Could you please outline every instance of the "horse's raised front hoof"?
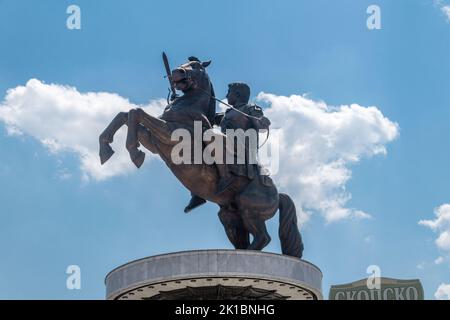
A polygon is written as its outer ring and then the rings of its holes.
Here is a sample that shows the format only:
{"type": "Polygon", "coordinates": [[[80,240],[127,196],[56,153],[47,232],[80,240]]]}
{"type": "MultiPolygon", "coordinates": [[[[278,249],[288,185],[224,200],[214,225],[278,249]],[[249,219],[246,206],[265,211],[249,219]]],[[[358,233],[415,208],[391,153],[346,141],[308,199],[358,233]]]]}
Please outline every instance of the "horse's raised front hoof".
{"type": "Polygon", "coordinates": [[[115,153],[109,144],[101,144],[100,147],[100,151],[99,153],[101,164],[102,165],[111,158],[111,156],[115,153]]]}
{"type": "Polygon", "coordinates": [[[140,150],[137,150],[133,155],[131,158],[132,162],[136,165],[137,168],[140,168],[142,165],[145,159],[145,153],[140,150]]]}

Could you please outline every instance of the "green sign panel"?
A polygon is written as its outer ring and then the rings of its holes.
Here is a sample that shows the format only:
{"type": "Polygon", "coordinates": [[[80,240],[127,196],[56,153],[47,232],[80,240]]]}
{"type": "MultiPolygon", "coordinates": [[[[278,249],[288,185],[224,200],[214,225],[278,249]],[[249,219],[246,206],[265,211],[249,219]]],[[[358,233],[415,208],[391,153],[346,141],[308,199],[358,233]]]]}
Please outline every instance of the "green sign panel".
{"type": "MultiPolygon", "coordinates": [[[[334,285],[330,287],[329,300],[424,300],[424,291],[419,279],[409,280],[400,280],[381,277],[380,279],[378,288],[370,288],[367,284],[367,279],[363,279],[355,282],[341,285],[334,285]]],[[[368,281],[372,284],[373,278],[368,281]]]]}

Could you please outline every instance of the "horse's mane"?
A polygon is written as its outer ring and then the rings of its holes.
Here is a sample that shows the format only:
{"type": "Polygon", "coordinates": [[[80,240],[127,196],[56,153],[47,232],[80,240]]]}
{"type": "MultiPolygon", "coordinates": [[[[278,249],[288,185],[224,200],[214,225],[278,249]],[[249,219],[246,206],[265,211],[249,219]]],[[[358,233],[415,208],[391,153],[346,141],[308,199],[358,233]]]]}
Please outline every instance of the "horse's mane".
{"type": "MultiPolygon", "coordinates": [[[[206,110],[205,115],[212,126],[214,123],[214,119],[216,112],[216,100],[214,99],[215,95],[214,89],[211,81],[210,80],[208,75],[208,78],[210,86],[210,95],[211,97],[208,105],[208,109],[206,110]]],[[[194,61],[201,62],[200,59],[194,56],[190,56],[189,58],[188,56],[188,61],[194,61]]]]}
{"type": "Polygon", "coordinates": [[[205,115],[210,123],[212,127],[213,124],[214,126],[214,120],[216,112],[216,100],[214,99],[215,95],[214,89],[211,80],[210,82],[210,89],[211,87],[210,94],[211,96],[207,111],[205,115]]]}

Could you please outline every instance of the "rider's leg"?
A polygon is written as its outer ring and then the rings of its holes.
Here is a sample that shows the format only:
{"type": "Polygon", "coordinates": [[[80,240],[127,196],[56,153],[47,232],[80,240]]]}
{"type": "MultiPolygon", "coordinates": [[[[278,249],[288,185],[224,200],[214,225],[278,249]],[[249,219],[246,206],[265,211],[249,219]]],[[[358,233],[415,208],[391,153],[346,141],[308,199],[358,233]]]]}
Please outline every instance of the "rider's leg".
{"type": "Polygon", "coordinates": [[[234,177],[233,176],[229,171],[229,169],[226,164],[216,164],[219,173],[220,179],[219,179],[216,191],[216,195],[220,194],[226,190],[234,181],[234,177]]]}
{"type": "Polygon", "coordinates": [[[230,165],[233,165],[234,161],[234,147],[229,145],[226,136],[223,136],[222,153],[216,154],[216,166],[218,170],[219,175],[219,179],[216,191],[216,195],[220,194],[226,190],[234,181],[234,177],[230,171],[230,165]],[[233,160],[233,163],[227,163],[231,160],[233,160]]]}

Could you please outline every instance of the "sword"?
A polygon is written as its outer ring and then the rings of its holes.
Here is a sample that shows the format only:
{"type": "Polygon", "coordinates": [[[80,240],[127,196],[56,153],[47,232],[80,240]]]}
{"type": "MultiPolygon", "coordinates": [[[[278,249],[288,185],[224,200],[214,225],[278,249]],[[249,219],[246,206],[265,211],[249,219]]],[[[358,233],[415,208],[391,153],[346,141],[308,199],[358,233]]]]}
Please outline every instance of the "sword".
{"type": "Polygon", "coordinates": [[[171,90],[170,101],[171,101],[175,100],[177,97],[175,85],[173,82],[172,77],[171,71],[166,53],[164,52],[163,51],[162,56],[163,60],[165,69],[166,71],[167,77],[169,81],[170,85],[170,92],[171,90]]]}

